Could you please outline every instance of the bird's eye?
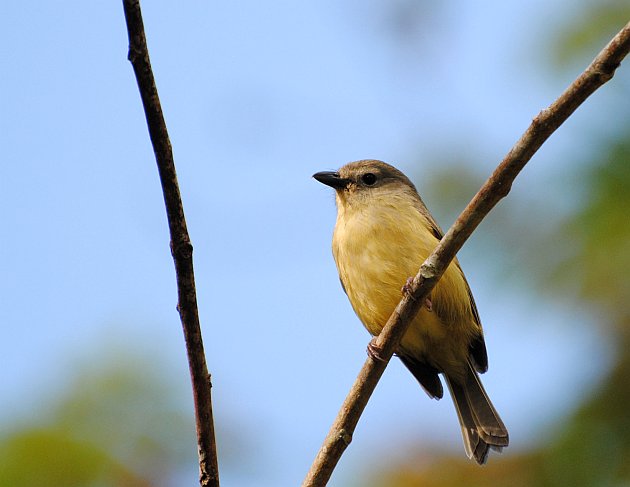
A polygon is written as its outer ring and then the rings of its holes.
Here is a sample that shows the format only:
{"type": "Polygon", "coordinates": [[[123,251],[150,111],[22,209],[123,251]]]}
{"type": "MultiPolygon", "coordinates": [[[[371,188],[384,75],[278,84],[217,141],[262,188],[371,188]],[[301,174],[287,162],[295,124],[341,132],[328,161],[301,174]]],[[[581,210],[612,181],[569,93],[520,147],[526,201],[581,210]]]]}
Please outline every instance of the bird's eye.
{"type": "Polygon", "coordinates": [[[376,175],[372,173],[366,173],[361,176],[361,181],[365,184],[369,186],[370,186],[374,185],[377,179],[376,175]]]}

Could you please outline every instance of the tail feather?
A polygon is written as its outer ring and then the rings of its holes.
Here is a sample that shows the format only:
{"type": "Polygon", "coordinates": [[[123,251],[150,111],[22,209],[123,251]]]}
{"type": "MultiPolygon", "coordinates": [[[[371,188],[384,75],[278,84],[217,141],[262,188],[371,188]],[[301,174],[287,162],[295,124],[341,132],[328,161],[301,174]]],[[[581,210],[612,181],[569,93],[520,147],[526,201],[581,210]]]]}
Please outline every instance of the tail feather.
{"type": "Polygon", "coordinates": [[[509,440],[508,432],[501,419],[488,397],[481,383],[477,374],[470,364],[463,382],[456,381],[445,375],[446,381],[455,405],[460,423],[466,452],[469,458],[474,458],[480,465],[486,462],[489,449],[499,451],[508,446],[509,440]]]}

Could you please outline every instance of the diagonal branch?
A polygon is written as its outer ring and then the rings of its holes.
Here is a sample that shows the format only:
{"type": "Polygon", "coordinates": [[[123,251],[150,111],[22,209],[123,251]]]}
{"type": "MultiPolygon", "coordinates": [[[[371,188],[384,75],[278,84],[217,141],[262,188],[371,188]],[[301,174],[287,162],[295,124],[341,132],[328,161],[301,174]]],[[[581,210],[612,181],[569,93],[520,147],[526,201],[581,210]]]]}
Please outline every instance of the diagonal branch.
{"type": "Polygon", "coordinates": [[[422,265],[411,286],[394,311],[377,339],[376,345],[381,348],[380,356],[384,361],[367,359],[340,410],[301,487],[320,487],[326,485],[341,456],[349,444],[358,421],[388,362],[396,349],[409,324],[453,258],[482,220],[497,203],[509,193],[513,181],[533,155],[559,126],[597,89],[612,78],[616,69],[630,50],[630,23],[628,23],[596,57],[588,67],[560,96],[555,102],[536,116],[527,130],[517,142],[447,232],[434,251],[422,265]]]}
{"type": "Polygon", "coordinates": [[[129,44],[128,58],[133,67],[140,92],[158,168],[164,197],[171,240],[171,251],[175,264],[178,292],[178,309],[183,328],[193,389],[200,472],[200,486],[219,487],[218,467],[211,398],[211,383],[206,364],[198,312],[192,254],[193,249],[187,229],[175,168],[172,150],[153,75],[149,57],[139,0],[123,0],[124,11],[128,30],[129,44]]]}

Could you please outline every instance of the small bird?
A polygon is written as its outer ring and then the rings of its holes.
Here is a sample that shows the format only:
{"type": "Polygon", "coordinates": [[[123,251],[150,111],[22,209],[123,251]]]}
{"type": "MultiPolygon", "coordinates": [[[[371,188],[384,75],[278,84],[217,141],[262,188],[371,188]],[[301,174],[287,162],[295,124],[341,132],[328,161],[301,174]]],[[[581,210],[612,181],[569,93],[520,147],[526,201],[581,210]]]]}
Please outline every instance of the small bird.
{"type": "MultiPolygon", "coordinates": [[[[377,160],[362,160],[342,166],[338,172],[319,172],[313,175],[316,180],[336,190],[337,218],[332,241],[333,254],[342,286],[355,312],[371,335],[377,337],[401,298],[401,291],[441,240],[443,233],[429,212],[411,181],[395,167],[377,160]]],[[[442,374],[450,391],[460,422],[466,454],[480,464],[485,463],[490,449],[500,451],[509,444],[508,432],[481,384],[478,374],[487,372],[488,360],[480,318],[470,288],[456,258],[449,266],[408,328],[396,353],[431,398],[443,398],[443,386],[438,374],[442,374]]],[[[378,360],[378,350],[372,341],[367,353],[378,360]]]]}

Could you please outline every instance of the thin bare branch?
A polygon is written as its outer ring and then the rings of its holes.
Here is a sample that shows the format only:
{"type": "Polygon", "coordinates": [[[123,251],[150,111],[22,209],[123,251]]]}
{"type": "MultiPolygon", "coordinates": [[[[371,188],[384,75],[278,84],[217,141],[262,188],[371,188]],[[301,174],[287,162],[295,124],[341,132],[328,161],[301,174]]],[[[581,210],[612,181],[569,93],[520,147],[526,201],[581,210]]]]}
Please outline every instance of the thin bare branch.
{"type": "Polygon", "coordinates": [[[150,62],[144,29],[139,0],[123,0],[129,40],[128,58],[133,67],[140,92],[158,168],[164,197],[171,240],[171,251],[175,264],[178,292],[178,309],[183,328],[193,389],[200,472],[200,486],[219,487],[218,465],[211,398],[211,382],[206,363],[198,312],[192,255],[193,249],[187,229],[177,178],[171,146],[150,62]]]}
{"type": "Polygon", "coordinates": [[[303,483],[302,487],[320,487],[326,485],[341,456],[351,441],[353,433],[360,417],[386,366],[413,318],[453,258],[482,220],[497,203],[508,194],[515,178],[535,153],[557,128],[597,89],[613,77],[615,71],[630,49],[630,23],[628,23],[597,56],[584,72],[575,80],[555,102],[536,116],[527,130],[505,157],[448,231],[435,250],[422,265],[409,290],[393,312],[378,338],[376,344],[382,350],[379,354],[384,361],[367,359],[339,412],[303,483]]]}

